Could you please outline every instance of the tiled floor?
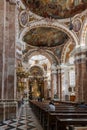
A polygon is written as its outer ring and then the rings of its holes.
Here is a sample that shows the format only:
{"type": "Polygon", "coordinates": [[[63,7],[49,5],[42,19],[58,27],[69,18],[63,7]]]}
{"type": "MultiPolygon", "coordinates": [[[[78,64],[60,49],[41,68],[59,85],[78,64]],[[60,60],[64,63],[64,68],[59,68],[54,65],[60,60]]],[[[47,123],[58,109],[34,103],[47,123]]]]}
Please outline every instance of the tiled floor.
{"type": "Polygon", "coordinates": [[[19,114],[16,119],[9,120],[5,121],[2,123],[0,123],[0,130],[43,130],[41,126],[36,118],[28,104],[25,104],[24,106],[23,104],[20,110],[19,114]]]}

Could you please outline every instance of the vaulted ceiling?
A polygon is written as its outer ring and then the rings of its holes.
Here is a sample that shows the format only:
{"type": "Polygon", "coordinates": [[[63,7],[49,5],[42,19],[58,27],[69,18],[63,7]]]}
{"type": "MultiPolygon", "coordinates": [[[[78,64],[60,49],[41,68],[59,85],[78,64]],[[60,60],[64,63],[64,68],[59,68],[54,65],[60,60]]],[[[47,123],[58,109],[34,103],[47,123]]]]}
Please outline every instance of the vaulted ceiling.
{"type": "MultiPolygon", "coordinates": [[[[56,21],[60,22],[61,25],[61,21],[62,21],[62,25],[63,25],[69,29],[70,29],[69,27],[70,23],[70,18],[73,19],[72,24],[73,22],[73,28],[72,32],[76,32],[78,36],[78,32],[80,32],[81,24],[82,22],[78,19],[76,19],[76,24],[74,19],[76,15],[81,13],[87,9],[87,0],[22,0],[27,10],[31,11],[32,13],[29,12],[29,20],[30,24],[34,22],[34,16],[35,18],[37,17],[38,19],[37,15],[40,16],[42,16],[38,18],[44,17],[42,19],[42,20],[44,19],[49,21],[51,20],[55,22],[56,21]],[[36,15],[33,15],[33,13],[36,14],[36,15]],[[49,18],[53,18],[54,19],[49,19],[49,18]],[[69,18],[69,19],[65,19],[68,18],[69,18]],[[63,19],[61,20],[59,19],[63,19]],[[74,18],[71,18],[72,17],[74,18]],[[48,19],[45,19],[46,18],[48,19]]],[[[33,26],[28,32],[26,31],[25,35],[24,35],[22,40],[29,45],[26,50],[24,54],[28,52],[28,50],[32,49],[32,47],[37,47],[40,49],[43,47],[52,52],[52,54],[54,53],[58,59],[61,59],[61,55],[65,44],[71,41],[72,41],[70,35],[67,35],[68,33],[61,29],[55,28],[51,26],[47,27],[48,26],[33,26]],[[40,48],[38,47],[42,47],[40,48]]],[[[70,58],[69,57],[70,51],[75,47],[73,47],[69,52],[66,57],[70,58]]],[[[38,23],[37,19],[36,20],[38,23]]]]}
{"type": "Polygon", "coordinates": [[[87,0],[22,0],[26,6],[27,8],[28,6],[30,10],[34,13],[40,16],[45,17],[50,17],[58,19],[62,19],[71,17],[77,14],[77,13],[81,13],[83,10],[87,9],[87,0]]]}
{"type": "Polygon", "coordinates": [[[23,39],[24,41],[25,42],[32,46],[43,47],[53,47],[66,43],[69,38],[68,35],[60,30],[49,27],[39,27],[37,28],[32,29],[28,32],[27,32],[23,39]]]}

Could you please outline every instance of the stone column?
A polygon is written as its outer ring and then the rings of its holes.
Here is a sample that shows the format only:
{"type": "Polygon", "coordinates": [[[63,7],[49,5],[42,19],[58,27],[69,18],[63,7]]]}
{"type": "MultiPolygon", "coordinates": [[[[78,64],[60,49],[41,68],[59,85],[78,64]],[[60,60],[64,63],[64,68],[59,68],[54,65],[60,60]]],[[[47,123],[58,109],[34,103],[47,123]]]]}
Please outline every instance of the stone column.
{"type": "Polygon", "coordinates": [[[15,6],[16,5],[12,3],[12,4],[7,1],[6,4],[6,13],[5,26],[5,30],[4,35],[5,39],[4,43],[5,41],[5,53],[4,57],[5,63],[5,67],[4,82],[4,99],[9,99],[14,100],[15,96],[14,98],[14,84],[15,78],[14,80],[15,76],[14,77],[15,73],[15,35],[16,37],[15,30],[15,9],[16,11],[15,6]]]}
{"type": "Polygon", "coordinates": [[[62,75],[64,75],[64,79],[63,77],[62,81],[63,79],[62,84],[63,82],[62,87],[62,97],[63,95],[62,99],[68,101],[70,96],[69,90],[68,90],[70,86],[70,81],[69,72],[70,66],[68,65],[69,66],[64,66],[63,69],[62,75]]]}
{"type": "Polygon", "coordinates": [[[3,110],[4,106],[4,103],[2,103],[3,95],[3,93],[4,85],[2,81],[4,76],[3,69],[4,71],[4,62],[3,58],[4,54],[3,51],[4,53],[4,43],[3,45],[4,37],[3,38],[4,30],[4,24],[5,12],[4,14],[5,7],[4,2],[5,4],[4,0],[1,0],[0,3],[0,121],[2,121],[4,117],[4,108],[3,110]]]}
{"type": "Polygon", "coordinates": [[[0,1],[0,99],[4,98],[3,97],[3,89],[4,87],[2,82],[3,76],[4,75],[3,72],[4,66],[4,62],[3,58],[4,54],[3,51],[4,53],[4,43],[3,45],[4,38],[3,36],[4,32],[4,20],[5,16],[4,9],[5,9],[4,0],[2,1],[0,1]]]}
{"type": "Polygon", "coordinates": [[[57,67],[54,65],[52,65],[51,70],[51,98],[54,99],[54,95],[57,94],[57,67]]]}
{"type": "Polygon", "coordinates": [[[0,30],[1,31],[0,34],[1,35],[0,38],[1,38],[0,41],[0,59],[1,64],[0,65],[1,66],[0,69],[1,74],[0,75],[0,93],[1,104],[0,107],[1,107],[3,112],[2,113],[2,119],[0,120],[5,120],[10,118],[14,118],[16,115],[16,110],[17,104],[15,100],[16,98],[16,83],[15,85],[16,80],[14,79],[16,79],[15,62],[15,35],[16,37],[15,30],[15,15],[16,5],[13,1],[13,3],[8,0],[1,0],[0,3],[0,13],[1,17],[0,24],[1,29],[0,30]]]}
{"type": "Polygon", "coordinates": [[[27,101],[29,98],[29,80],[28,77],[26,82],[28,83],[26,83],[27,89],[27,101]]]}
{"type": "Polygon", "coordinates": [[[47,86],[48,87],[47,81],[47,77],[44,77],[44,99],[47,99],[47,94],[48,90],[47,86]]]}
{"type": "Polygon", "coordinates": [[[76,52],[75,57],[75,62],[76,76],[76,100],[79,101],[85,101],[87,104],[87,50],[83,51],[85,50],[78,50],[78,52],[76,52]]]}
{"type": "Polygon", "coordinates": [[[61,101],[62,99],[62,88],[61,75],[61,68],[62,67],[58,66],[58,96],[61,101]]]}

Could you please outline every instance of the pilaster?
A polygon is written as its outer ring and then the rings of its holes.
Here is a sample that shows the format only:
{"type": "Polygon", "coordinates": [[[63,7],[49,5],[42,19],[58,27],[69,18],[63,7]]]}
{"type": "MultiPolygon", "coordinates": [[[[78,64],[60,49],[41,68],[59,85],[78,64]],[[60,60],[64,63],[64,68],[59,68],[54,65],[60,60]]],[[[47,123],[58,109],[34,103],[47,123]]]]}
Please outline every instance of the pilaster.
{"type": "Polygon", "coordinates": [[[47,85],[47,77],[45,77],[44,80],[44,99],[47,99],[47,94],[48,90],[47,85]]]}
{"type": "Polygon", "coordinates": [[[5,16],[4,11],[5,5],[4,4],[4,0],[2,1],[0,1],[0,99],[2,99],[3,87],[2,89],[3,85],[2,80],[3,78],[3,74],[4,76],[3,71],[4,64],[3,61],[4,63],[3,59],[4,45],[3,44],[4,38],[3,33],[4,35],[4,14],[5,16]]]}
{"type": "Polygon", "coordinates": [[[62,78],[61,71],[61,66],[56,67],[58,68],[58,96],[61,101],[62,99],[62,87],[61,76],[62,78]]]}
{"type": "Polygon", "coordinates": [[[14,93],[15,86],[14,88],[15,80],[15,35],[16,37],[15,30],[15,5],[17,4],[12,4],[7,0],[1,0],[0,3],[0,34],[0,121],[2,121],[10,118],[10,119],[15,117],[16,115],[17,106],[17,102],[15,100],[15,91],[14,93]]]}
{"type": "Polygon", "coordinates": [[[51,98],[54,99],[54,97],[57,93],[57,67],[54,65],[52,65],[51,70],[51,98]]]}
{"type": "Polygon", "coordinates": [[[75,54],[75,62],[76,76],[76,100],[79,101],[83,101],[87,102],[87,50],[83,51],[83,50],[80,51],[75,54]]]}

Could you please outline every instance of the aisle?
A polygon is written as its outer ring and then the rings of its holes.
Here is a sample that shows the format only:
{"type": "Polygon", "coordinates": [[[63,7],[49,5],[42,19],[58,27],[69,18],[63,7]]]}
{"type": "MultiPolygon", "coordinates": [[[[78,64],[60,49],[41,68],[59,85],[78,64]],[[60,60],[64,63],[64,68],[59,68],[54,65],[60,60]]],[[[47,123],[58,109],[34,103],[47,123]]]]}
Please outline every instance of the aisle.
{"type": "Polygon", "coordinates": [[[26,105],[22,105],[20,109],[20,111],[16,119],[9,120],[5,121],[2,123],[0,123],[0,130],[43,130],[41,126],[35,116],[32,112],[32,111],[28,104],[24,104],[26,105]]]}

